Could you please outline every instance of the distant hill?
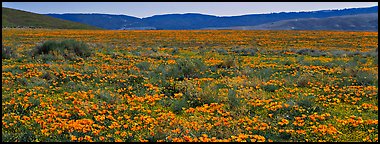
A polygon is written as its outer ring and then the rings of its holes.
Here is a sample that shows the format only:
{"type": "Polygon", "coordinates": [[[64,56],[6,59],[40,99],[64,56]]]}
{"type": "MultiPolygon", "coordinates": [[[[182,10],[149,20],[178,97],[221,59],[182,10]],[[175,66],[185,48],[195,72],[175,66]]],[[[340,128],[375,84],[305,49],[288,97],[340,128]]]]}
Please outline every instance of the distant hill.
{"type": "Polygon", "coordinates": [[[368,14],[360,14],[354,15],[340,16],[324,18],[311,18],[297,19],[285,20],[269,23],[259,25],[255,26],[247,26],[231,27],[227,27],[205,28],[206,29],[221,29],[244,30],[335,30],[358,31],[378,31],[378,13],[372,13],[368,14]]]}
{"type": "Polygon", "coordinates": [[[34,13],[2,7],[2,27],[25,27],[46,28],[67,29],[102,29],[97,27],[70,21],[66,20],[59,19],[49,16],[34,13]]]}
{"type": "Polygon", "coordinates": [[[378,5],[373,7],[363,8],[355,8],[336,10],[327,10],[304,12],[287,12],[264,14],[253,14],[238,16],[225,16],[221,17],[217,16],[193,13],[181,14],[173,14],[157,15],[150,17],[140,18],[123,15],[93,14],[46,14],[53,17],[54,17],[83,23],[107,29],[169,29],[173,30],[180,29],[202,29],[210,27],[226,27],[249,26],[253,26],[286,20],[309,18],[323,18],[341,16],[364,14],[374,13],[378,13],[378,5]]]}
{"type": "Polygon", "coordinates": [[[142,22],[140,18],[132,17],[133,16],[120,15],[100,14],[48,14],[46,15],[61,19],[73,21],[86,24],[95,26],[100,27],[106,29],[110,29],[114,30],[123,28],[125,24],[125,27],[132,27],[129,25],[137,25],[144,26],[140,24],[142,22]]]}

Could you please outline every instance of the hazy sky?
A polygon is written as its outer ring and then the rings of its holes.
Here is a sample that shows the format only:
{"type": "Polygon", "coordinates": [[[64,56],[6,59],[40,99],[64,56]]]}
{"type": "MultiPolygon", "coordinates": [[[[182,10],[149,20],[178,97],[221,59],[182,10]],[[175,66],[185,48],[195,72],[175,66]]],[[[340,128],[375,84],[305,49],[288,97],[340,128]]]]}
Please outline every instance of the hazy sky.
{"type": "Polygon", "coordinates": [[[333,9],[364,7],[377,6],[379,2],[2,2],[2,6],[41,14],[54,13],[94,13],[117,14],[121,14],[143,18],[155,15],[178,13],[199,13],[220,16],[232,16],[250,14],[255,14],[277,12],[306,11],[333,9]]]}

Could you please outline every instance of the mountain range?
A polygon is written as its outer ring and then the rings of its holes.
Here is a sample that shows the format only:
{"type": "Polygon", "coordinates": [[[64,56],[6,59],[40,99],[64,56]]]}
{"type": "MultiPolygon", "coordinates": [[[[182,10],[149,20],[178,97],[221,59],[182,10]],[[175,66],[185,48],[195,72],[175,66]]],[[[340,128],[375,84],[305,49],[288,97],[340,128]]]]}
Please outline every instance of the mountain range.
{"type": "Polygon", "coordinates": [[[156,29],[179,30],[210,29],[216,29],[220,28],[225,29],[234,29],[243,27],[251,29],[288,29],[297,25],[302,25],[294,29],[303,29],[324,30],[327,26],[323,25],[332,25],[329,23],[334,23],[333,26],[328,26],[328,31],[329,30],[364,30],[377,31],[378,6],[363,8],[353,8],[337,10],[326,10],[303,12],[286,12],[263,14],[253,14],[237,16],[217,16],[194,13],[156,15],[144,18],[140,18],[124,15],[98,14],[46,14],[46,15],[62,19],[86,24],[106,29],[116,30],[123,29],[156,29]],[[367,18],[371,18],[370,22],[366,25],[365,23],[359,24],[361,28],[356,28],[354,22],[357,20],[363,21],[362,14],[370,14],[364,17],[367,18]],[[339,19],[340,23],[335,24],[334,21],[339,19]],[[352,22],[343,22],[347,20],[352,22]],[[285,21],[288,24],[284,24],[285,21]],[[287,25],[285,26],[279,26],[281,25],[287,25]]]}
{"type": "Polygon", "coordinates": [[[223,29],[240,30],[332,30],[355,31],[378,31],[378,17],[377,13],[370,13],[368,14],[361,14],[351,15],[339,16],[323,18],[312,18],[294,19],[277,21],[275,22],[262,24],[254,26],[248,26],[226,27],[215,27],[203,28],[206,29],[219,30],[223,29]]]}
{"type": "Polygon", "coordinates": [[[216,29],[251,30],[332,30],[355,31],[378,31],[378,6],[363,8],[354,8],[335,10],[326,10],[303,12],[286,12],[262,14],[253,14],[237,16],[215,16],[196,13],[156,15],[144,18],[140,18],[124,15],[102,14],[86,14],[82,13],[72,14],[68,13],[64,14],[39,14],[8,8],[2,8],[2,27],[37,27],[48,28],[71,29],[97,29],[120,30],[146,30],[152,29],[177,30],[216,29]]]}

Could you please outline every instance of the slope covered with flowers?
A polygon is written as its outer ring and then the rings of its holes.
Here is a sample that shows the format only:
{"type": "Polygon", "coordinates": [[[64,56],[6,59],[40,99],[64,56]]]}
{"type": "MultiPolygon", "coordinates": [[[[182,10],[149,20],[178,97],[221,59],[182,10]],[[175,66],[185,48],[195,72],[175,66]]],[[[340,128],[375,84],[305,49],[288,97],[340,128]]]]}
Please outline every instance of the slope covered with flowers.
{"type": "Polygon", "coordinates": [[[157,141],[161,142],[198,141],[208,142],[225,141],[231,142],[312,141],[360,141],[373,142],[378,141],[378,32],[290,31],[206,31],[131,31],[14,29],[2,29],[3,55],[5,47],[13,49],[14,54],[2,60],[2,141],[157,141]],[[85,58],[66,55],[52,54],[32,55],[33,49],[49,40],[65,40],[72,39],[88,44],[92,55],[85,58]]]}

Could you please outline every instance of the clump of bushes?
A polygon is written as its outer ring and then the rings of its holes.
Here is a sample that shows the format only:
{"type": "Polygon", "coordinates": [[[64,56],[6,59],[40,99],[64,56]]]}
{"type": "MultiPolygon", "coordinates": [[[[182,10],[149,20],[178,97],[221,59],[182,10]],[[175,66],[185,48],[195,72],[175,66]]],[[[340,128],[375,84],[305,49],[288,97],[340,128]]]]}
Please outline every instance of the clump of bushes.
{"type": "Polygon", "coordinates": [[[32,56],[45,55],[62,56],[66,59],[73,60],[77,58],[78,57],[85,58],[90,56],[92,52],[91,51],[86,43],[74,40],[70,40],[56,41],[49,40],[40,45],[36,46],[32,52],[32,56]]]}
{"type": "Polygon", "coordinates": [[[255,48],[236,48],[238,49],[233,49],[232,52],[237,54],[241,56],[252,56],[256,55],[256,52],[259,51],[255,48]]]}
{"type": "MultiPolygon", "coordinates": [[[[151,49],[153,50],[149,50],[142,52],[140,52],[140,56],[147,57],[155,59],[161,59],[159,60],[163,59],[167,59],[169,56],[169,54],[161,52],[157,52],[159,51],[156,49],[151,49]]],[[[135,54],[137,54],[136,52],[135,54]]]]}
{"type": "Polygon", "coordinates": [[[229,57],[225,59],[224,58],[223,62],[217,65],[215,65],[219,68],[232,68],[237,67],[238,63],[236,58],[232,57],[229,57]]]}
{"type": "Polygon", "coordinates": [[[215,49],[215,51],[219,54],[224,55],[228,55],[228,51],[224,49],[220,48],[219,49],[215,49]]]}
{"type": "Polygon", "coordinates": [[[311,76],[309,75],[303,75],[299,77],[296,82],[298,87],[307,87],[308,86],[308,82],[309,82],[311,76]]]}
{"type": "Polygon", "coordinates": [[[175,64],[169,68],[167,72],[167,76],[176,79],[176,78],[180,79],[189,78],[198,78],[202,77],[202,76],[207,69],[207,67],[202,60],[198,59],[197,59],[183,58],[185,59],[180,59],[176,60],[176,64],[175,64]]]}
{"type": "Polygon", "coordinates": [[[277,71],[273,69],[274,68],[268,67],[266,68],[257,69],[254,71],[256,78],[257,76],[260,80],[265,81],[267,81],[271,79],[271,75],[275,73],[277,71]]]}
{"type": "Polygon", "coordinates": [[[228,90],[228,103],[231,109],[235,109],[239,107],[241,105],[240,100],[237,96],[236,87],[233,89],[228,90]]]}
{"type": "Polygon", "coordinates": [[[2,45],[2,52],[1,50],[2,55],[2,59],[8,59],[16,57],[16,53],[15,53],[14,49],[10,48],[12,47],[2,45]]]}
{"type": "Polygon", "coordinates": [[[358,80],[357,81],[357,84],[363,86],[367,86],[374,85],[378,83],[378,78],[377,74],[372,73],[367,71],[359,70],[355,75],[354,79],[358,80]]]}
{"type": "Polygon", "coordinates": [[[175,47],[175,49],[174,47],[171,53],[172,55],[176,55],[179,54],[179,49],[175,47]]]}
{"type": "Polygon", "coordinates": [[[187,108],[188,106],[188,104],[186,100],[188,99],[185,98],[181,98],[183,99],[175,100],[174,101],[171,108],[173,109],[171,110],[175,113],[177,113],[177,114],[182,112],[182,108],[187,108]]]}
{"type": "MultiPolygon", "coordinates": [[[[219,92],[220,88],[218,85],[210,82],[202,82],[199,86],[196,81],[182,81],[177,83],[175,93],[183,93],[181,94],[183,95],[178,98],[174,98],[173,100],[168,100],[172,102],[170,103],[172,104],[163,104],[172,108],[173,112],[177,113],[181,113],[182,112],[182,108],[186,108],[193,107],[193,108],[204,105],[204,104],[219,103],[226,101],[227,100],[221,97],[219,92]]],[[[231,100],[229,103],[231,106],[236,108],[240,104],[238,98],[236,98],[236,92],[234,91],[235,92],[228,95],[230,95],[228,99],[231,100]]]]}
{"type": "Polygon", "coordinates": [[[113,104],[117,103],[117,102],[121,100],[117,97],[113,95],[109,92],[107,91],[102,91],[98,92],[95,96],[97,98],[108,103],[113,104]]]}
{"type": "Polygon", "coordinates": [[[270,92],[274,92],[279,89],[281,88],[277,85],[273,84],[269,84],[267,85],[262,86],[264,90],[270,92]]]}
{"type": "Polygon", "coordinates": [[[350,57],[357,56],[366,57],[364,58],[369,57],[376,57],[378,55],[377,51],[367,51],[369,52],[354,51],[338,50],[333,50],[329,52],[329,56],[336,57],[350,57]]]}
{"type": "Polygon", "coordinates": [[[310,96],[299,96],[299,99],[295,101],[297,105],[307,110],[306,111],[306,112],[311,113],[319,112],[323,110],[324,109],[320,107],[320,106],[316,104],[315,99],[316,97],[312,95],[308,95],[310,96]]]}
{"type": "Polygon", "coordinates": [[[148,71],[150,68],[151,67],[151,63],[144,61],[143,62],[137,63],[136,66],[137,67],[141,70],[144,71],[148,71]]]}
{"type": "Polygon", "coordinates": [[[325,56],[327,55],[327,53],[323,51],[311,49],[301,49],[299,50],[295,53],[302,55],[309,55],[314,57],[325,56]]]}
{"type": "MultiPolygon", "coordinates": [[[[214,85],[209,83],[205,83],[200,85],[201,90],[193,84],[192,83],[190,87],[188,82],[187,85],[188,86],[184,92],[184,96],[189,103],[188,104],[189,106],[194,108],[206,104],[216,103],[220,103],[222,100],[219,96],[219,91],[218,87],[214,85]]],[[[181,85],[181,87],[187,86],[185,85],[181,85]]]]}

